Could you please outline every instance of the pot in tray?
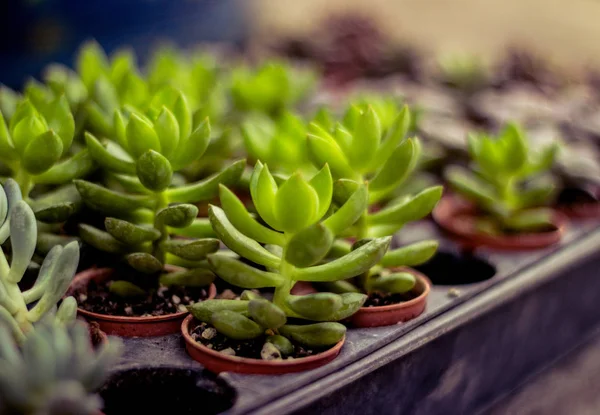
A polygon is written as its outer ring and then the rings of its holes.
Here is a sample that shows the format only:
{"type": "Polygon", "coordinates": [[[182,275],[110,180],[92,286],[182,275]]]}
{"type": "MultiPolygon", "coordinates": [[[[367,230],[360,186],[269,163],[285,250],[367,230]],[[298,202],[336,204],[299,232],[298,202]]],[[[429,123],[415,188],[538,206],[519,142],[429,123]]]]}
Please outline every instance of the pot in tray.
{"type": "MultiPolygon", "coordinates": [[[[160,316],[135,317],[107,315],[88,311],[78,307],[78,314],[87,320],[98,323],[101,330],[107,334],[128,337],[146,337],[166,335],[175,333],[179,331],[182,321],[188,313],[187,311],[160,316]]],[[[109,280],[114,271],[112,268],[92,268],[79,273],[75,276],[67,294],[72,295],[76,292],[85,289],[92,280],[99,283],[109,280]]],[[[208,299],[216,297],[216,288],[214,284],[210,284],[208,299]]]]}
{"type": "Polygon", "coordinates": [[[400,267],[395,270],[412,274],[416,280],[416,284],[409,293],[415,298],[395,304],[381,306],[367,307],[362,307],[354,314],[349,318],[354,327],[375,327],[386,326],[408,321],[418,316],[423,313],[426,307],[427,299],[431,288],[431,284],[425,276],[416,270],[406,267],[400,267]]]}
{"type": "Polygon", "coordinates": [[[485,234],[479,231],[476,223],[478,215],[476,206],[456,196],[445,196],[438,204],[433,212],[433,217],[438,226],[453,236],[455,240],[464,247],[471,248],[484,247],[503,250],[527,250],[544,248],[558,243],[565,231],[567,223],[567,217],[554,210],[552,220],[555,229],[543,232],[496,235],[485,234]]]}
{"type": "Polygon", "coordinates": [[[181,331],[185,341],[188,354],[195,360],[199,362],[207,369],[215,373],[230,372],[249,374],[258,374],[275,375],[298,372],[314,369],[324,365],[336,358],[339,354],[345,341],[345,337],[332,347],[325,351],[311,356],[293,359],[275,360],[265,360],[235,356],[228,355],[218,351],[213,350],[193,339],[190,333],[196,326],[198,322],[193,315],[188,315],[183,321],[181,325],[181,331]]]}

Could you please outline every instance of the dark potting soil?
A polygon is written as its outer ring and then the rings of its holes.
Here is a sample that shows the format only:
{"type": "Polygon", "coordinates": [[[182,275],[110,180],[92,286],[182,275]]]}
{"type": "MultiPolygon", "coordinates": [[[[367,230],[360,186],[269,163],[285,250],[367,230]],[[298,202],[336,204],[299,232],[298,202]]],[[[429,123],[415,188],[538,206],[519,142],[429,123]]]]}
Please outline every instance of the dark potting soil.
{"type": "Polygon", "coordinates": [[[373,307],[386,306],[391,305],[398,304],[409,301],[417,297],[418,295],[411,291],[411,292],[399,294],[391,294],[387,293],[377,292],[370,293],[363,307],[373,307]]]}
{"type": "Polygon", "coordinates": [[[156,290],[152,290],[146,297],[136,298],[122,298],[110,292],[109,287],[110,282],[98,283],[91,281],[86,291],[77,293],[76,298],[80,307],[87,311],[108,315],[136,317],[149,316],[161,316],[186,311],[186,306],[208,298],[208,287],[160,287],[156,290]]]}
{"type": "MultiPolygon", "coordinates": [[[[261,355],[262,348],[265,343],[267,336],[261,336],[257,338],[249,340],[233,340],[217,332],[215,327],[203,322],[191,330],[190,334],[193,339],[209,348],[218,351],[226,351],[223,353],[242,357],[262,360],[261,355]]],[[[294,354],[282,359],[293,359],[306,357],[318,354],[330,349],[332,347],[310,347],[304,346],[292,341],[294,348],[294,354]]]]}

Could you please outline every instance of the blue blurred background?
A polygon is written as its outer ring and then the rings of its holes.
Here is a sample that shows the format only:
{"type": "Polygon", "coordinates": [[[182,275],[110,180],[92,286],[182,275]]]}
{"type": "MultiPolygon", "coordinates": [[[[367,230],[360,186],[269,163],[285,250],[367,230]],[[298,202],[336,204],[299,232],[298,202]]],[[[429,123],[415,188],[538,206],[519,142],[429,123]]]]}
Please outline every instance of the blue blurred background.
{"type": "Polygon", "coordinates": [[[132,46],[142,61],[157,43],[166,41],[183,47],[190,46],[202,41],[226,41],[242,47],[247,31],[243,0],[0,0],[3,23],[0,27],[0,82],[13,88],[19,88],[29,76],[38,76],[47,62],[58,62],[71,65],[76,51],[80,44],[87,39],[94,38],[110,53],[121,46],[132,46]]]}

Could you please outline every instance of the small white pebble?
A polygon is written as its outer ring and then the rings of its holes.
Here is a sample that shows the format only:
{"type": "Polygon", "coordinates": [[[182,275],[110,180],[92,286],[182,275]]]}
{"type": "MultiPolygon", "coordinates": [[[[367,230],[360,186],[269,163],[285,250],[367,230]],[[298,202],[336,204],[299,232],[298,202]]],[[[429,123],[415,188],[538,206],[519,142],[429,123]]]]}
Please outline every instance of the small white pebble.
{"type": "Polygon", "coordinates": [[[176,295],[172,295],[171,300],[172,298],[172,300],[175,305],[179,305],[181,302],[181,301],[180,297],[176,295]]]}
{"type": "Polygon", "coordinates": [[[201,336],[205,339],[209,340],[213,338],[217,335],[217,330],[213,328],[208,328],[203,331],[201,336]]]}
{"type": "Polygon", "coordinates": [[[206,347],[210,349],[213,349],[213,345],[211,344],[207,344],[206,347]]]}
{"type": "Polygon", "coordinates": [[[262,360],[268,360],[266,361],[277,360],[281,360],[282,358],[281,354],[279,350],[275,345],[269,342],[265,342],[261,350],[261,356],[262,360]]]}
{"type": "Polygon", "coordinates": [[[235,351],[231,348],[227,348],[225,349],[220,351],[220,353],[231,356],[235,356],[236,355],[235,351]]]}
{"type": "Polygon", "coordinates": [[[177,310],[180,312],[184,312],[188,311],[185,305],[181,304],[180,303],[177,307],[177,310]]]}
{"type": "Polygon", "coordinates": [[[79,297],[79,301],[81,302],[85,302],[87,300],[88,296],[85,294],[80,294],[79,297]]]}
{"type": "Polygon", "coordinates": [[[459,289],[455,288],[450,288],[448,291],[447,295],[452,298],[456,298],[456,297],[460,296],[461,292],[459,289]]]}
{"type": "Polygon", "coordinates": [[[157,295],[162,298],[164,298],[164,294],[168,289],[168,287],[162,286],[160,287],[159,287],[157,291],[157,295]]]}
{"type": "Polygon", "coordinates": [[[217,295],[217,298],[222,299],[234,299],[238,296],[231,290],[229,289],[225,289],[218,297],[217,295]]]}
{"type": "Polygon", "coordinates": [[[125,308],[124,310],[127,315],[132,315],[133,313],[132,307],[128,307],[130,306],[126,307],[125,308]]]}

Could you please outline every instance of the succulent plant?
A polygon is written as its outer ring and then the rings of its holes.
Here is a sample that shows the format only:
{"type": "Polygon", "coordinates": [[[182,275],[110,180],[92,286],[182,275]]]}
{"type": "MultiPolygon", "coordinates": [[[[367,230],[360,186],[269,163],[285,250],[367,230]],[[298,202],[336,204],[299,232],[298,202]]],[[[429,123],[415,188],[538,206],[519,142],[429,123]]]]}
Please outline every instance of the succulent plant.
{"type": "Polygon", "coordinates": [[[102,400],[95,392],[104,382],[112,365],[117,362],[122,352],[122,342],[117,338],[112,338],[97,351],[93,349],[85,323],[78,322],[69,326],[43,324],[27,335],[21,345],[15,342],[6,328],[0,325],[0,412],[9,414],[90,415],[99,413],[102,406],[102,400]]]}
{"type": "Polygon", "coordinates": [[[260,112],[271,115],[276,114],[287,108],[288,109],[308,94],[315,84],[315,74],[310,70],[294,68],[281,62],[270,61],[255,69],[243,66],[234,68],[231,75],[231,94],[234,106],[239,110],[245,112],[260,112]]]}
{"type": "Polygon", "coordinates": [[[452,189],[475,204],[487,216],[480,221],[480,229],[492,234],[500,232],[524,232],[542,230],[551,226],[552,211],[542,206],[549,203],[554,193],[555,186],[552,177],[543,174],[552,167],[559,146],[555,143],[547,146],[537,152],[532,151],[522,130],[516,124],[508,124],[497,137],[469,135],[468,139],[469,149],[472,165],[470,170],[454,166],[447,169],[445,176],[452,189]]]}
{"type": "MultiPolygon", "coordinates": [[[[193,120],[184,95],[176,91],[174,95],[158,93],[146,115],[135,111],[128,114],[115,113],[114,141],[108,141],[104,144],[92,134],[86,134],[86,142],[91,155],[108,176],[119,183],[126,193],[109,189],[88,181],[78,180],[75,184],[85,204],[106,216],[104,231],[85,224],[80,225],[80,236],[85,242],[102,251],[124,255],[129,265],[141,273],[156,276],[163,270],[165,264],[174,262],[195,268],[187,272],[165,274],[163,281],[168,284],[205,285],[212,281],[212,274],[199,267],[206,254],[217,250],[220,242],[215,238],[187,239],[170,239],[171,234],[189,237],[213,235],[207,219],[197,219],[198,209],[193,203],[211,200],[217,196],[219,183],[233,185],[238,181],[245,166],[245,160],[239,160],[218,173],[196,183],[173,186],[174,174],[200,158],[209,144],[210,128],[208,118],[193,129],[193,120]]],[[[140,293],[140,289],[125,280],[111,284],[111,290],[124,295],[140,293]]],[[[157,278],[146,278],[151,287],[156,285],[157,278]]]]}
{"type": "Polygon", "coordinates": [[[25,273],[35,250],[37,238],[36,220],[32,210],[22,199],[19,186],[10,178],[0,190],[0,244],[4,244],[10,236],[11,254],[10,265],[3,251],[0,249],[0,322],[10,328],[18,341],[23,341],[25,334],[32,330],[33,324],[48,316],[55,321],[67,323],[73,321],[76,316],[76,304],[73,297],[64,299],[56,312],[56,306],[67,290],[76,270],[79,259],[79,246],[77,242],[72,242],[63,247],[57,244],[45,258],[34,286],[25,292],[21,291],[19,284],[25,273]],[[38,302],[31,308],[27,307],[34,302],[38,302]]]}
{"type": "Polygon", "coordinates": [[[479,56],[473,54],[463,53],[449,53],[440,57],[439,62],[442,80],[451,86],[459,89],[465,92],[472,92],[482,87],[489,81],[490,75],[489,70],[485,62],[483,62],[479,56]]]}
{"type": "MultiPolygon", "coordinates": [[[[429,214],[440,199],[442,192],[442,186],[429,187],[414,195],[405,194],[390,200],[381,208],[380,203],[389,199],[399,187],[403,185],[417,165],[421,149],[418,138],[405,138],[411,122],[410,110],[405,106],[384,132],[376,111],[370,106],[351,106],[346,112],[342,122],[335,125],[316,122],[309,125],[308,145],[311,156],[317,164],[328,162],[338,179],[334,187],[333,198],[336,203],[343,203],[359,183],[367,182],[369,204],[363,208],[356,223],[344,229],[338,236],[357,238],[355,249],[371,238],[393,235],[407,223],[421,219],[429,214]]],[[[430,239],[387,252],[378,266],[363,274],[361,285],[363,290],[369,292],[375,290],[397,293],[408,291],[413,287],[406,280],[415,284],[414,276],[405,273],[388,275],[386,268],[391,269],[402,266],[416,265],[427,260],[435,253],[438,243],[430,239]]],[[[357,291],[356,287],[346,281],[342,283],[326,284],[329,289],[357,291]]],[[[341,240],[336,242],[336,252],[347,253],[352,248],[349,243],[341,240]]]]}
{"type": "Polygon", "coordinates": [[[272,303],[232,300],[210,300],[191,306],[190,310],[197,318],[210,324],[227,336],[240,339],[256,337],[264,333],[263,328],[276,329],[279,334],[296,339],[307,345],[329,345],[339,341],[345,330],[340,324],[331,323],[348,317],[358,310],[367,298],[361,293],[320,293],[301,296],[290,294],[297,281],[338,281],[358,275],[367,270],[382,258],[390,243],[390,237],[376,238],[350,253],[327,263],[322,262],[331,248],[335,235],[355,222],[367,204],[366,187],[357,184],[357,189],[347,201],[334,212],[330,211],[333,188],[331,173],[327,164],[307,182],[299,171],[278,183],[270,172],[268,166],[257,161],[251,180],[250,189],[253,202],[260,218],[267,226],[254,219],[234,193],[224,186],[220,186],[220,199],[222,207],[210,206],[209,218],[217,236],[233,251],[255,265],[250,265],[224,253],[208,254],[208,261],[215,274],[229,283],[242,288],[256,288],[275,287],[272,303]],[[327,324],[292,326],[285,326],[285,316],[320,322],[331,322],[327,324]],[[276,328],[261,321],[277,318],[276,328]],[[312,333],[303,339],[302,333],[312,333]],[[266,272],[258,267],[266,267],[266,272]]]}
{"type": "Polygon", "coordinates": [[[24,98],[20,99],[10,119],[5,119],[0,112],[0,160],[11,170],[11,175],[19,185],[24,198],[33,208],[39,221],[54,223],[63,222],[76,211],[80,201],[77,194],[69,185],[72,180],[84,176],[93,170],[94,164],[86,149],[72,152],[75,124],[69,105],[64,95],[53,95],[32,87],[27,90],[24,98]],[[34,200],[30,198],[30,194],[36,185],[62,186],[54,191],[46,193],[34,200]]]}
{"type": "Polygon", "coordinates": [[[264,114],[253,114],[245,119],[242,125],[241,131],[247,153],[253,160],[258,160],[273,167],[275,171],[289,175],[299,169],[309,172],[315,171],[308,157],[306,145],[306,129],[305,122],[297,115],[287,111],[274,119],[264,114]]]}

